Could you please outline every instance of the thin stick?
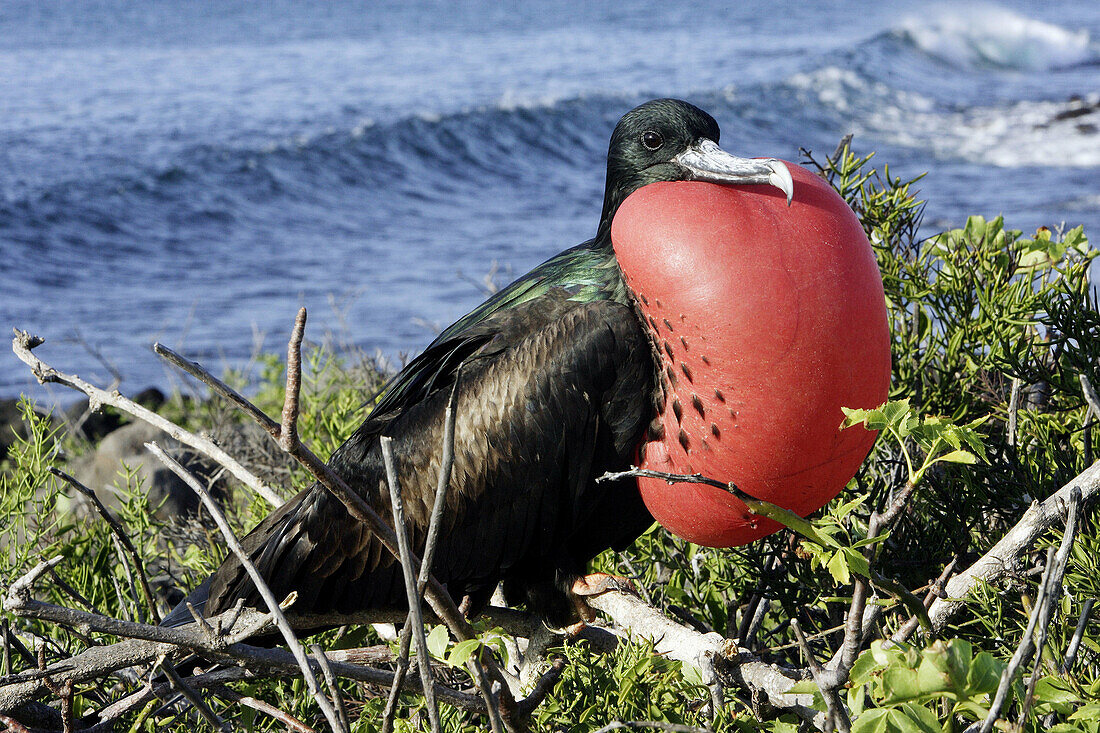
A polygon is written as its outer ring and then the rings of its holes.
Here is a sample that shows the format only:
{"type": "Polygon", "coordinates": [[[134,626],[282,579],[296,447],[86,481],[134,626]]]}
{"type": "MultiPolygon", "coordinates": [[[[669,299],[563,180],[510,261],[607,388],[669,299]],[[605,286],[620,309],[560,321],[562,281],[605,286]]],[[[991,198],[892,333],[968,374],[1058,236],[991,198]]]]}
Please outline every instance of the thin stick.
{"type": "Polygon", "coordinates": [[[287,350],[286,388],[278,439],[283,450],[290,453],[299,441],[297,429],[301,382],[301,349],[307,317],[307,311],[303,306],[298,312],[287,350]]]}
{"type": "Polygon", "coordinates": [[[52,474],[64,480],[75,489],[92,501],[94,507],[101,516],[108,524],[113,534],[123,549],[138,576],[143,596],[154,624],[160,623],[160,616],[143,565],[135,547],[119,522],[101,501],[94,491],[66,472],[51,466],[48,470],[52,474]]]}
{"type": "Polygon", "coordinates": [[[1069,674],[1074,664],[1096,599],[1090,598],[1085,601],[1075,632],[1067,649],[1063,663],[1060,670],[1064,674],[1069,674]]]}
{"type": "MultiPolygon", "coordinates": [[[[417,597],[422,595],[427,584],[433,562],[454,461],[454,436],[456,416],[455,404],[461,373],[461,366],[457,372],[445,412],[444,430],[441,465],[425,547],[417,585],[417,597]]],[[[382,717],[382,733],[392,733],[394,717],[401,687],[408,669],[412,629],[412,616],[408,615],[401,632],[399,653],[394,678],[382,717]]]]}
{"type": "Polygon", "coordinates": [[[1028,682],[1026,696],[1021,707],[1019,728],[1021,729],[1028,710],[1034,699],[1034,693],[1040,671],[1040,666],[1050,627],[1057,610],[1057,603],[1062,591],[1062,582],[1077,531],[1078,521],[1078,506],[1080,502],[1080,492],[1072,492],[1068,510],[1069,514],[1065,531],[1058,551],[1054,560],[1055,566],[1049,581],[1048,598],[1041,612],[1039,623],[1039,637],[1036,643],[1035,665],[1028,682]]]}
{"type": "Polygon", "coordinates": [[[820,689],[827,708],[828,717],[825,728],[828,732],[834,725],[843,733],[848,733],[852,725],[840,699],[837,688],[824,686],[822,680],[822,670],[816,660],[797,619],[792,618],[790,622],[791,628],[795,633],[798,644],[813,679],[820,689]]]}
{"type": "Polygon", "coordinates": [[[0,666],[0,674],[6,676],[12,672],[11,646],[9,639],[9,633],[10,625],[9,620],[6,618],[0,621],[0,635],[2,635],[2,666],[0,666]]]}
{"type": "Polygon", "coordinates": [[[1018,407],[1021,388],[1021,380],[1016,376],[1012,381],[1009,401],[1008,406],[1008,430],[1007,441],[1009,446],[1015,446],[1017,441],[1018,407]]]}
{"type": "Polygon", "coordinates": [[[1048,548],[1045,568],[1032,613],[1020,644],[1002,675],[999,686],[985,721],[971,725],[968,731],[977,730],[981,733],[990,733],[995,722],[1000,716],[1013,680],[1020,667],[1026,664],[1032,653],[1032,644],[1035,643],[1036,666],[1030,679],[1022,708],[1021,720],[1031,703],[1038,674],[1038,666],[1046,640],[1047,632],[1062,590],[1062,581],[1078,528],[1078,511],[1081,500],[1081,492],[1075,488],[1070,491],[1066,528],[1060,546],[1055,554],[1054,547],[1048,548]],[[1033,640],[1033,633],[1037,627],[1040,632],[1038,640],[1033,640]]]}
{"type": "Polygon", "coordinates": [[[708,733],[705,729],[687,725],[681,724],[656,721],[616,721],[598,729],[593,733],[609,733],[612,731],[626,729],[653,729],[675,733],[708,733]]]}
{"type": "Polygon", "coordinates": [[[1080,373],[1079,378],[1086,401],[1092,414],[1095,418],[1100,419],[1100,397],[1097,393],[1088,377],[1084,373],[1080,373]]]}
{"type": "Polygon", "coordinates": [[[1033,642],[1033,632],[1036,626],[1050,586],[1049,582],[1054,564],[1054,548],[1048,548],[1045,569],[1040,583],[1035,605],[1019,646],[1002,674],[999,685],[986,718],[970,726],[965,733],[976,731],[983,733],[990,733],[1003,708],[1013,681],[1017,672],[1030,656],[1033,642]]]}
{"type": "Polygon", "coordinates": [[[166,655],[161,655],[153,669],[159,667],[171,681],[173,687],[197,709],[202,717],[213,727],[223,733],[231,733],[233,729],[214,712],[201,697],[188,685],[182,680],[174,668],[167,660],[166,655]]]}
{"type": "Polygon", "coordinates": [[[625,471],[615,472],[608,472],[595,479],[598,483],[632,477],[641,477],[656,478],[671,483],[694,483],[707,485],[727,492],[743,500],[756,498],[738,489],[732,482],[723,482],[698,473],[690,474],[678,474],[634,467],[625,471]]]}
{"type": "Polygon", "coordinates": [[[262,700],[249,696],[243,695],[222,685],[211,685],[210,691],[217,696],[253,709],[269,716],[285,725],[298,733],[316,733],[315,729],[305,724],[284,711],[262,700]]]}
{"type": "Polygon", "coordinates": [[[111,392],[95,387],[76,376],[60,372],[39,359],[32,353],[33,349],[42,344],[44,340],[14,328],[13,351],[17,357],[29,366],[40,383],[58,383],[83,393],[89,397],[89,409],[95,410],[106,403],[158,428],[177,440],[210,457],[223,466],[244,484],[260,495],[275,508],[284,502],[279,496],[231,456],[212,441],[185,430],[154,412],[124,397],[117,392],[111,392]]]}
{"type": "Polygon", "coordinates": [[[154,352],[179,369],[206,384],[217,393],[265,427],[269,432],[279,425],[233,388],[216,378],[196,362],[187,359],[170,348],[156,341],[152,347],[154,352]]]}
{"type": "Polygon", "coordinates": [[[412,633],[416,644],[418,659],[417,665],[424,689],[429,719],[433,732],[437,733],[441,731],[438,709],[432,688],[432,677],[430,661],[424,629],[419,595],[417,591],[416,574],[409,559],[411,554],[404,514],[404,508],[393,457],[390,437],[382,436],[379,440],[385,466],[399,548],[399,554],[404,576],[410,617],[412,621],[412,633]]]}
{"type": "Polygon", "coordinates": [[[341,723],[345,730],[350,730],[350,725],[345,705],[342,696],[338,687],[336,678],[329,661],[320,646],[313,643],[310,647],[312,653],[321,668],[328,687],[335,703],[336,711],[341,723]]]}
{"type": "Polygon", "coordinates": [[[154,443],[145,443],[146,447],[174,473],[197,493],[221,532],[228,546],[252,580],[274,619],[279,630],[302,670],[308,688],[334,731],[344,731],[332,705],[322,692],[304,651],[269,587],[237,539],[221,511],[208,492],[191,474],[154,443]]]}
{"type": "Polygon", "coordinates": [[[738,488],[731,482],[724,482],[698,474],[678,474],[633,467],[625,471],[605,473],[595,480],[599,482],[634,477],[648,477],[663,480],[670,484],[679,483],[693,483],[707,485],[726,492],[743,502],[752,513],[772,520],[824,546],[830,545],[829,540],[819,533],[810,522],[791,511],[766,501],[751,496],[738,488]]]}

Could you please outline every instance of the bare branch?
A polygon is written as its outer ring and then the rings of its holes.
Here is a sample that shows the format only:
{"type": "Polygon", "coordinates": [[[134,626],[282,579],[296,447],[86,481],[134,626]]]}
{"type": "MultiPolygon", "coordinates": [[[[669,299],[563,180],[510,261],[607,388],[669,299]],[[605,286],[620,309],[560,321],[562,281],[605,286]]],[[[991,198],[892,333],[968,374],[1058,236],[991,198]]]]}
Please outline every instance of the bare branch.
{"type": "Polygon", "coordinates": [[[988,715],[980,725],[976,723],[967,730],[977,729],[982,733],[989,733],[1000,715],[1013,681],[1020,667],[1028,662],[1034,648],[1036,655],[1036,667],[1030,679],[1021,712],[1022,720],[1033,698],[1034,690],[1038,675],[1038,666],[1047,635],[1062,589],[1062,581],[1078,528],[1078,512],[1081,501],[1081,493],[1075,486],[1070,492],[1067,521],[1061,544],[1056,553],[1053,547],[1048,548],[1045,568],[1032,613],[1020,644],[1002,675],[1000,683],[988,715]],[[1037,640],[1032,637],[1037,628],[1040,634],[1037,640]]]}
{"type": "MultiPolygon", "coordinates": [[[[417,598],[422,595],[427,584],[433,562],[454,461],[454,436],[456,416],[455,402],[461,377],[461,365],[457,372],[445,412],[441,466],[424,551],[424,555],[417,583],[417,598]]],[[[411,614],[406,617],[400,638],[399,654],[392,686],[382,716],[382,733],[391,733],[400,689],[407,672],[413,621],[411,614]]]]}
{"type": "Polygon", "coordinates": [[[1096,599],[1090,598],[1085,601],[1075,632],[1067,649],[1061,669],[1062,674],[1069,674],[1073,668],[1091,613],[1094,604],[1096,599]]]}
{"type": "Polygon", "coordinates": [[[258,422],[264,429],[273,434],[278,430],[279,424],[272,420],[264,413],[253,405],[250,401],[196,362],[187,359],[168,347],[158,342],[153,344],[154,352],[176,367],[199,380],[258,422]]]}
{"type": "Polygon", "coordinates": [[[218,697],[240,704],[272,717],[298,733],[317,733],[314,729],[287,713],[263,701],[253,697],[243,695],[222,685],[211,685],[210,691],[218,697]]]}
{"type": "Polygon", "coordinates": [[[56,556],[39,563],[33,568],[14,582],[9,587],[5,606],[12,609],[16,608],[30,600],[30,588],[41,576],[63,561],[63,556],[56,556]]]}
{"type": "Polygon", "coordinates": [[[299,413],[299,405],[301,382],[301,347],[307,315],[306,309],[303,307],[299,309],[288,345],[287,355],[286,386],[282,418],[278,438],[281,447],[289,453],[298,442],[297,422],[299,413]]]}
{"type": "Polygon", "coordinates": [[[976,722],[966,729],[966,733],[990,733],[994,724],[1000,716],[1013,681],[1020,667],[1030,658],[1033,642],[1033,633],[1048,595],[1050,586],[1049,582],[1053,569],[1054,548],[1049,548],[1044,572],[1040,583],[1035,605],[1019,646],[1001,676],[1000,682],[987,716],[984,721],[976,722]]]}
{"type": "Polygon", "coordinates": [[[980,582],[996,583],[1007,575],[1020,569],[1021,559],[1041,534],[1064,521],[1063,510],[1075,488],[1081,492],[1081,507],[1087,506],[1100,491],[1100,461],[1091,466],[1041,503],[1034,503],[1012,529],[981,558],[946,584],[944,597],[938,598],[929,609],[929,615],[935,630],[940,631],[954,615],[965,606],[967,597],[980,582]]]}
{"type": "Polygon", "coordinates": [[[154,668],[159,667],[169,679],[173,687],[197,709],[202,717],[214,728],[224,733],[231,733],[233,728],[215,714],[201,697],[187,684],[181,679],[171,663],[167,661],[166,655],[161,655],[154,668]]]}
{"type": "MultiPolygon", "coordinates": [[[[390,438],[382,435],[380,442],[391,500],[395,526],[397,533],[400,559],[404,575],[412,633],[416,642],[418,661],[417,665],[425,692],[425,696],[430,724],[434,733],[439,733],[441,729],[438,708],[431,687],[431,672],[430,659],[425,636],[419,595],[417,591],[416,575],[410,560],[411,550],[405,522],[403,501],[395,467],[390,438]]],[[[486,701],[491,707],[491,699],[487,697],[486,701]]]]}
{"type": "Polygon", "coordinates": [[[609,733],[612,731],[626,729],[653,729],[675,733],[708,733],[705,729],[687,725],[657,721],[615,721],[593,732],[596,733],[609,733]]]}
{"type": "Polygon", "coordinates": [[[828,717],[825,730],[829,731],[834,725],[843,733],[849,733],[851,722],[838,693],[837,688],[827,685],[822,678],[822,671],[796,618],[792,618],[790,624],[796,636],[797,642],[815,683],[820,689],[827,708],[828,717]]]}
{"type": "Polygon", "coordinates": [[[1079,380],[1081,384],[1083,393],[1085,397],[1091,413],[1094,418],[1100,419],[1100,398],[1088,377],[1083,372],[1079,376],[1079,380]]]}
{"type": "Polygon", "coordinates": [[[1009,403],[1007,408],[1008,412],[1008,420],[1007,441],[1009,446],[1015,446],[1017,441],[1017,433],[1019,396],[1021,389],[1021,381],[1017,376],[1012,381],[1009,403]]]}
{"type": "Polygon", "coordinates": [[[340,723],[331,704],[322,692],[304,651],[294,632],[280,608],[280,604],[235,536],[222,513],[205,488],[185,469],[154,443],[147,443],[146,447],[184,482],[197,493],[221,532],[228,546],[252,580],[272,615],[280,632],[299,664],[308,687],[333,730],[341,732],[340,723]]]}
{"type": "Polygon", "coordinates": [[[283,500],[235,459],[210,440],[187,431],[152,411],[124,397],[116,391],[110,392],[98,388],[73,375],[62,373],[39,359],[31,350],[45,342],[40,338],[16,329],[13,341],[13,350],[17,357],[29,366],[40,383],[58,383],[88,395],[90,409],[97,409],[103,405],[110,405],[152,425],[184,444],[210,457],[222,465],[239,480],[264,498],[274,507],[281,506],[283,500]]]}
{"type": "Polygon", "coordinates": [[[334,702],[337,715],[344,730],[350,730],[350,725],[344,701],[337,684],[336,678],[328,659],[318,644],[311,644],[310,649],[314,658],[320,666],[334,702]]]}
{"type": "Polygon", "coordinates": [[[808,694],[793,694],[786,691],[802,678],[802,673],[766,663],[715,633],[702,634],[672,621],[634,595],[613,590],[586,599],[589,604],[614,619],[616,625],[632,635],[651,639],[656,653],[690,664],[701,670],[703,682],[709,685],[720,675],[731,678],[744,688],[765,693],[773,707],[792,712],[819,729],[824,728],[825,714],[811,708],[813,696],[808,694]]]}
{"type": "Polygon", "coordinates": [[[90,500],[100,515],[108,524],[116,540],[124,551],[138,576],[142,593],[154,623],[159,623],[160,617],[148,580],[143,564],[132,542],[119,522],[100,500],[93,490],[83,484],[66,472],[51,466],[48,470],[54,475],[64,480],[71,486],[90,500]]]}

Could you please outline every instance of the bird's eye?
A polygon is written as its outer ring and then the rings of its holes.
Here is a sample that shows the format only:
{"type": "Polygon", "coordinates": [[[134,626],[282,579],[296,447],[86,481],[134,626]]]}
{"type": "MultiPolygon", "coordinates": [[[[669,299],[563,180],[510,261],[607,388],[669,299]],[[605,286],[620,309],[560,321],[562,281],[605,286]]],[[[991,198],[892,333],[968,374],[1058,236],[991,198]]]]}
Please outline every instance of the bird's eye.
{"type": "Polygon", "coordinates": [[[647,131],[641,134],[641,141],[644,147],[650,151],[654,151],[658,149],[662,146],[664,141],[662,136],[658,133],[654,131],[647,131]]]}

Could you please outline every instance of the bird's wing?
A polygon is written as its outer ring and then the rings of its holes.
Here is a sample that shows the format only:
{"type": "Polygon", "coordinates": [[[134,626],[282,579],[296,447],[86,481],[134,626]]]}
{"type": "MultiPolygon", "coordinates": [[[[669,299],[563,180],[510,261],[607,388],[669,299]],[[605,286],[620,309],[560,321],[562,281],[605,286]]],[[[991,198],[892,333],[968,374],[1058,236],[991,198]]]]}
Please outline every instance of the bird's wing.
{"type": "Polygon", "coordinates": [[[547,294],[550,289],[558,288],[566,292],[571,300],[578,302],[609,299],[625,302],[625,296],[613,254],[609,248],[597,246],[592,240],[556,255],[499,291],[446,329],[419,355],[409,362],[383,389],[369,417],[370,423],[379,428],[402,411],[440,390],[449,388],[459,365],[472,354],[481,349],[500,332],[499,316],[547,294]]]}
{"type": "MultiPolygon", "coordinates": [[[[500,579],[546,581],[562,570],[577,571],[598,550],[630,541],[651,522],[632,485],[594,485],[593,477],[629,463],[651,409],[652,361],[647,340],[629,307],[614,302],[572,303],[565,293],[554,291],[496,317],[500,332],[463,370],[458,392],[454,470],[434,573],[458,599],[467,594],[483,601],[500,579]]],[[[405,606],[400,567],[375,537],[322,488],[314,485],[275,512],[245,539],[246,547],[278,598],[298,591],[297,611],[344,611],[405,606]]],[[[385,432],[392,437],[409,527],[418,548],[424,541],[439,472],[446,391],[437,391],[391,420],[385,432]]],[[[385,518],[392,515],[376,434],[361,429],[334,454],[331,465],[385,518]]],[[[213,577],[208,614],[229,608],[238,597],[257,602],[251,583],[231,557],[213,577]]]]}

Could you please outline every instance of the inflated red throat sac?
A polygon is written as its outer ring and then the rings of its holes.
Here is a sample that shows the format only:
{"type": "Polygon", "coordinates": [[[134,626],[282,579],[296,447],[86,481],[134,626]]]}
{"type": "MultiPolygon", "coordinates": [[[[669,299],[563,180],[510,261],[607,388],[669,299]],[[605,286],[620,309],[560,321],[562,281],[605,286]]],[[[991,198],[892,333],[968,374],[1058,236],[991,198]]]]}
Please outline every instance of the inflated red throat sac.
{"type": "MultiPolygon", "coordinates": [[[[749,495],[806,515],[833,499],[858,470],[876,436],[861,425],[841,430],[842,407],[872,408],[886,401],[891,371],[890,342],[882,281],[873,252],[856,215],[820,177],[788,162],[795,183],[792,204],[773,186],[728,186],[699,182],[664,182],[647,185],[631,194],[619,208],[612,225],[613,245],[628,286],[636,296],[659,353],[666,396],[661,420],[664,431],[639,448],[641,468],[680,474],[697,473],[733,484],[749,495]]],[[[656,520],[675,534],[697,544],[720,547],[743,544],[780,529],[779,524],[755,515],[732,494],[710,486],[642,478],[638,488],[656,520]]]]}

